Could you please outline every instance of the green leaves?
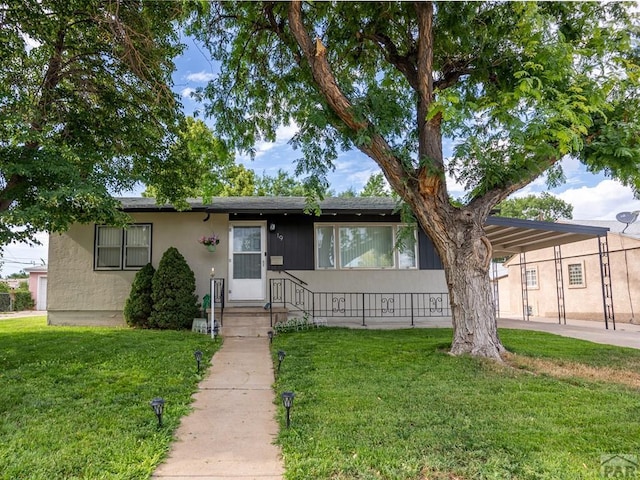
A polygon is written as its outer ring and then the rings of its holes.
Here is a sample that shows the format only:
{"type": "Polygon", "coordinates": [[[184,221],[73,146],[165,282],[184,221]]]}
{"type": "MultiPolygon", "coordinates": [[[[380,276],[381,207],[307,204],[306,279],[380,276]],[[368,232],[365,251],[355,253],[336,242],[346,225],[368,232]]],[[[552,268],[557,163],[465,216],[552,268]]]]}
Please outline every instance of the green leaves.
{"type": "Polygon", "coordinates": [[[158,164],[166,161],[166,148],[176,134],[177,119],[181,117],[180,107],[170,90],[173,67],[172,59],[180,50],[174,30],[174,23],[183,13],[179,3],[148,4],[144,2],[121,4],[73,0],[66,2],[28,0],[0,8],[3,19],[2,48],[3,67],[0,73],[0,210],[0,245],[14,239],[30,238],[35,230],[62,231],[72,222],[97,221],[121,222],[123,218],[110,194],[133,188],[138,181],[149,181],[158,164]]]}
{"type": "Polygon", "coordinates": [[[498,206],[500,211],[499,216],[505,217],[554,222],[561,218],[572,219],[573,206],[547,192],[543,192],[540,196],[532,195],[504,200],[498,206]]]}

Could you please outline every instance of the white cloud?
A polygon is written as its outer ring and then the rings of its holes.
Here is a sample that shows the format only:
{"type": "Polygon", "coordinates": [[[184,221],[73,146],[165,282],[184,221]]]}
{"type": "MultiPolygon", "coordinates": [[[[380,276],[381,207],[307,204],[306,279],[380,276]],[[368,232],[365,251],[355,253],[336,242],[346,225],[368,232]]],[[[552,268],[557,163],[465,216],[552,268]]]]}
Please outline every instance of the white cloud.
{"type": "Polygon", "coordinates": [[[191,94],[194,93],[195,93],[196,90],[192,88],[188,87],[186,88],[184,88],[180,93],[181,97],[184,98],[191,98],[191,94]]]}
{"type": "Polygon", "coordinates": [[[207,82],[212,80],[217,77],[216,76],[215,74],[202,71],[201,72],[191,73],[186,76],[187,81],[198,82],[207,82]]]}
{"type": "Polygon", "coordinates": [[[356,192],[360,191],[371,175],[381,173],[380,167],[369,157],[358,150],[354,150],[340,153],[334,163],[335,169],[329,176],[332,189],[339,193],[352,187],[356,192]]]}
{"type": "Polygon", "coordinates": [[[257,142],[255,146],[256,154],[256,158],[262,156],[274,148],[286,145],[297,132],[300,128],[295,124],[292,125],[280,126],[276,129],[276,138],[275,142],[269,142],[263,141],[257,142]]]}
{"type": "Polygon", "coordinates": [[[632,211],[640,209],[640,200],[634,199],[632,190],[615,180],[605,179],[592,187],[584,186],[577,188],[570,188],[555,196],[573,205],[573,218],[577,220],[613,220],[618,212],[625,211],[632,211]]]}
{"type": "Polygon", "coordinates": [[[456,199],[460,199],[464,197],[467,193],[463,185],[456,180],[453,176],[447,174],[446,179],[447,189],[450,196],[456,199]]]}

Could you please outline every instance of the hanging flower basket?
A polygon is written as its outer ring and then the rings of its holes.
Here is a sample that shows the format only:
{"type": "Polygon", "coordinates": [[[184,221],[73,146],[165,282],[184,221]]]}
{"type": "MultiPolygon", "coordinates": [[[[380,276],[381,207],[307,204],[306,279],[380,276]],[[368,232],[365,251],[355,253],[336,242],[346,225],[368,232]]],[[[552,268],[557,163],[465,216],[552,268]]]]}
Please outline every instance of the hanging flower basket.
{"type": "Polygon", "coordinates": [[[220,240],[217,234],[213,233],[212,235],[208,236],[203,236],[198,239],[198,242],[202,244],[206,247],[209,252],[215,252],[216,250],[217,245],[219,244],[220,240]]]}

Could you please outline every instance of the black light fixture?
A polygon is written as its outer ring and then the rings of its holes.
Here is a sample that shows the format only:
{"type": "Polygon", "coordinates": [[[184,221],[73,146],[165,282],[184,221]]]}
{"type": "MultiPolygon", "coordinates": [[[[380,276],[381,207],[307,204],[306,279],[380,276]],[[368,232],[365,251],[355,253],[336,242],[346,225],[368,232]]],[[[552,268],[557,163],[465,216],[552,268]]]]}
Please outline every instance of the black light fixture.
{"type": "Polygon", "coordinates": [[[292,406],[295,395],[294,392],[288,391],[286,391],[282,393],[282,399],[284,408],[285,406],[286,412],[286,425],[288,429],[290,425],[290,410],[292,406]]]}
{"type": "Polygon", "coordinates": [[[219,325],[217,321],[214,321],[213,332],[213,336],[214,342],[219,334],[219,325]]]}
{"type": "Polygon", "coordinates": [[[278,367],[278,373],[279,375],[280,371],[281,364],[284,359],[287,353],[282,350],[279,350],[278,353],[278,362],[279,360],[278,367]]]}
{"type": "Polygon", "coordinates": [[[197,363],[197,372],[200,373],[200,367],[202,359],[203,353],[201,350],[197,350],[194,352],[194,356],[197,363]]]}
{"type": "Polygon", "coordinates": [[[162,418],[165,401],[163,398],[158,397],[153,399],[150,403],[151,406],[154,412],[158,419],[158,427],[162,427],[162,418]]]}
{"type": "Polygon", "coordinates": [[[273,340],[274,332],[271,330],[270,329],[267,333],[269,339],[269,343],[271,344],[273,340]]]}

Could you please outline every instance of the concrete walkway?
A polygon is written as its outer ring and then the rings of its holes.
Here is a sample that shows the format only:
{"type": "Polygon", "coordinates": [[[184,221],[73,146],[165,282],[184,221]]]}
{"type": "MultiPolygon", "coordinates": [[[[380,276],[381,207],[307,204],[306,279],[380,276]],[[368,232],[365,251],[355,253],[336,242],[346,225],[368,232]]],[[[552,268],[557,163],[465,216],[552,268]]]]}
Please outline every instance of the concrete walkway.
{"type": "Polygon", "coordinates": [[[567,319],[567,324],[559,324],[557,318],[534,317],[529,321],[513,319],[499,319],[498,324],[499,328],[509,328],[542,331],[568,337],[590,341],[595,343],[606,344],[617,346],[635,348],[640,348],[640,325],[617,322],[615,331],[612,325],[606,330],[603,322],[567,319]]]}
{"type": "Polygon", "coordinates": [[[208,376],[201,382],[193,404],[194,411],[183,418],[168,458],[155,472],[152,479],[199,479],[218,480],[227,479],[262,480],[281,479],[284,470],[278,447],[273,444],[278,431],[275,415],[274,394],[271,386],[274,380],[274,375],[267,337],[226,337],[222,348],[214,355],[208,376]]]}

